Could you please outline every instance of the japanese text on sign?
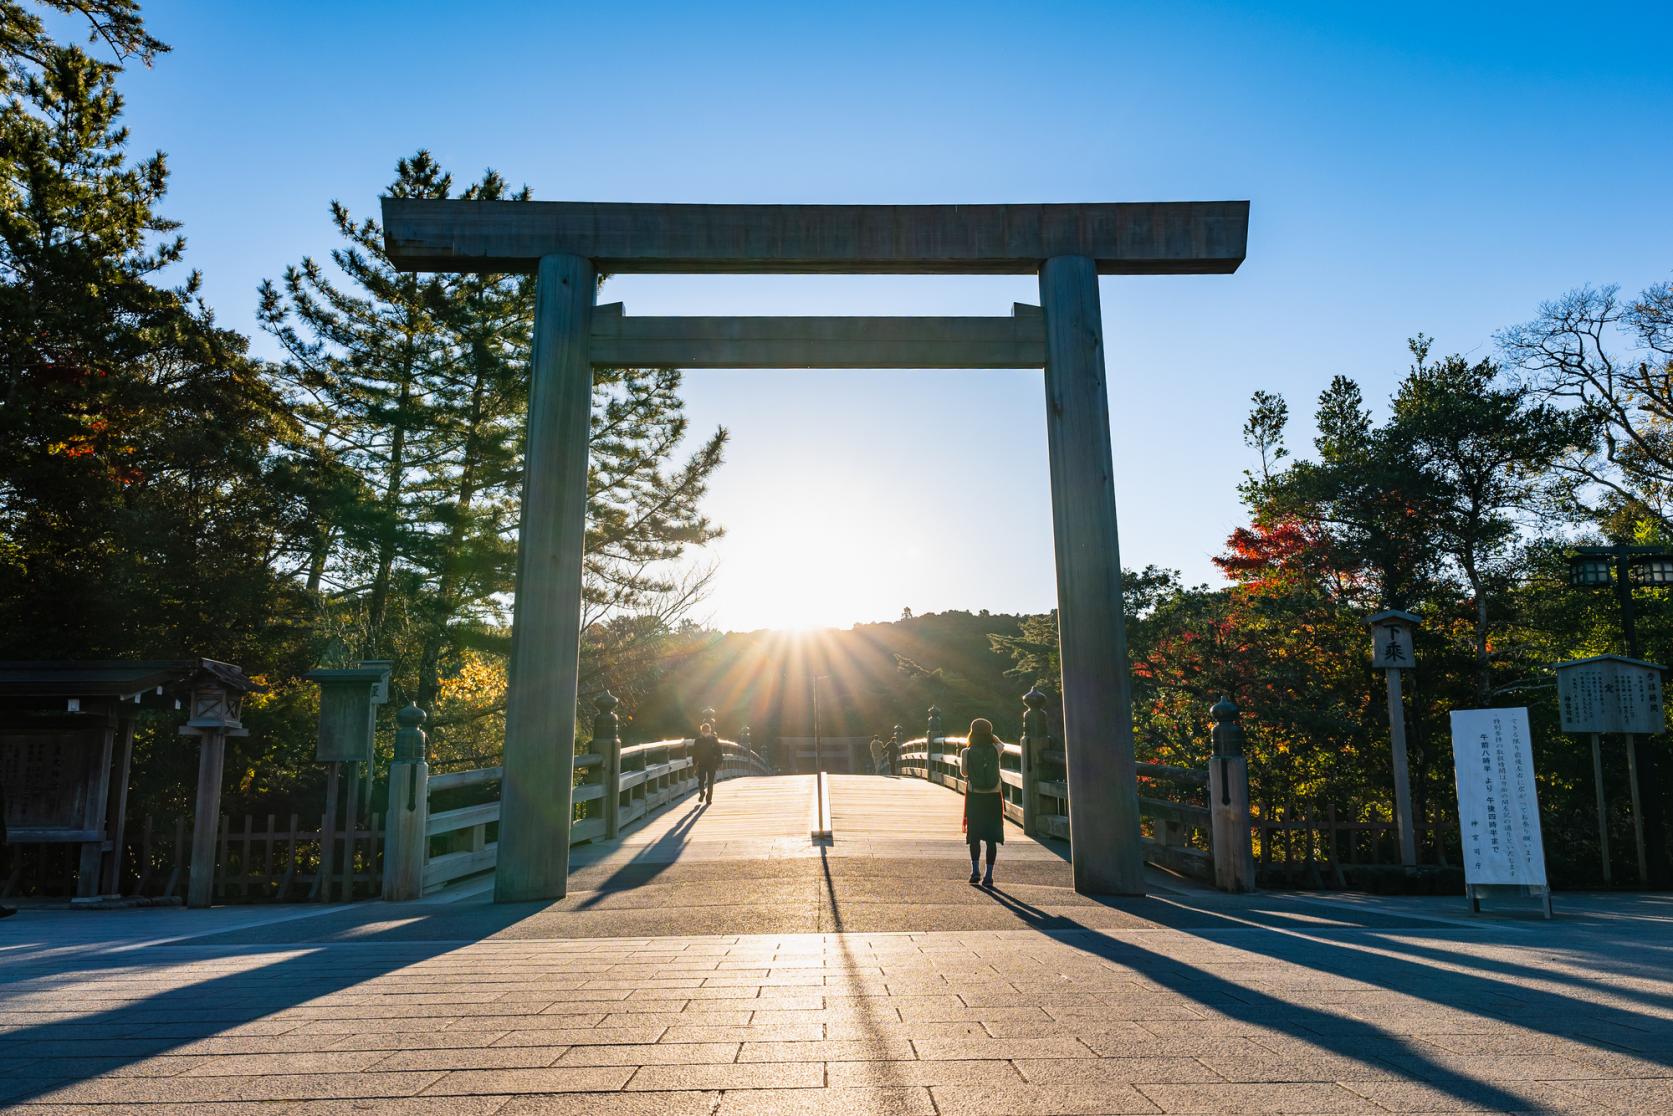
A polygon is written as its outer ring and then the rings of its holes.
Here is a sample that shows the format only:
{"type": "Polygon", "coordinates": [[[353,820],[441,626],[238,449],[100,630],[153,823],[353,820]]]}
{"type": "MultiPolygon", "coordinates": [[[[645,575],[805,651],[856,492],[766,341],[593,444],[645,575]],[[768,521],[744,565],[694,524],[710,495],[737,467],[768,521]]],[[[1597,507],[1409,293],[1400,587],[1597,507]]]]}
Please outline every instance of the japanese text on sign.
{"type": "Polygon", "coordinates": [[[1526,707],[1496,709],[1456,710],[1451,713],[1452,740],[1465,874],[1469,884],[1547,886],[1546,872],[1526,707]]]}
{"type": "Polygon", "coordinates": [[[1665,731],[1661,667],[1613,657],[1599,657],[1556,665],[1562,731],[1574,733],[1606,732],[1653,734],[1665,731]]]}

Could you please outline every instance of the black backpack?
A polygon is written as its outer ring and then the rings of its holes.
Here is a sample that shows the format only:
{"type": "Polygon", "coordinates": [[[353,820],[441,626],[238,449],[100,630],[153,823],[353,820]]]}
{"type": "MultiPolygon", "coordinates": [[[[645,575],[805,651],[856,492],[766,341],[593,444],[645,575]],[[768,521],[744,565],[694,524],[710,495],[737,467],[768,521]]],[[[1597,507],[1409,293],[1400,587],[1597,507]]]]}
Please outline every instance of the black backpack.
{"type": "Polygon", "coordinates": [[[969,789],[979,793],[989,793],[1000,790],[1001,785],[999,751],[996,743],[968,745],[965,752],[969,789]]]}

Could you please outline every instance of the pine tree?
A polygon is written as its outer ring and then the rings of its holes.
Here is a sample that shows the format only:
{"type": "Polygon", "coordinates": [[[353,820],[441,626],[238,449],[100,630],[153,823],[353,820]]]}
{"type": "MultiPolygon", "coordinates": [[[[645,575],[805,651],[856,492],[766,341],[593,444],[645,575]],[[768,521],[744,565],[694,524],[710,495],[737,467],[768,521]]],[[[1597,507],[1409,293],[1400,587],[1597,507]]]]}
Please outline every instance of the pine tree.
{"type": "MultiPolygon", "coordinates": [[[[433,706],[445,675],[476,651],[505,654],[514,577],[534,290],[527,276],[404,274],[389,264],[376,221],[355,221],[341,204],[332,205],[332,224],[347,243],[331,254],[340,280],[309,259],[262,288],[261,319],[289,355],[275,373],[314,439],[293,465],[308,476],[339,478],[314,489],[317,525],[308,562],[329,615],[357,614],[347,627],[359,652],[398,658],[397,679],[419,703],[433,706]]],[[[646,671],[674,625],[701,592],[705,577],[680,575],[681,558],[719,533],[699,510],[710,477],[720,463],[726,435],[718,430],[683,460],[675,460],[687,433],[677,370],[600,370],[595,380],[585,591],[583,685],[605,684],[622,673],[646,671]]],[[[436,198],[454,197],[452,180],[425,151],[399,162],[391,195],[436,198]]],[[[457,197],[520,200],[529,197],[490,171],[457,197]]],[[[482,705],[471,716],[495,716],[498,706],[482,705]]],[[[431,724],[445,733],[445,717],[431,724]]]]}
{"type": "MultiPolygon", "coordinates": [[[[334,279],[311,257],[286,270],[280,287],[268,280],[261,285],[259,316],[265,328],[283,345],[290,359],[277,369],[296,413],[312,434],[308,473],[359,480],[323,486],[316,511],[318,525],[309,562],[337,594],[359,605],[357,642],[363,654],[374,657],[389,651],[386,629],[397,561],[412,552],[418,513],[411,505],[414,480],[434,464],[432,394],[437,369],[449,356],[438,314],[444,298],[439,277],[398,272],[383,253],[381,229],[375,220],[356,220],[346,206],[334,201],[329,208],[333,226],[347,244],[332,251],[330,260],[347,282],[334,279]]],[[[389,194],[399,197],[447,198],[452,180],[422,151],[413,159],[400,161],[389,194]]]]}
{"type": "MultiPolygon", "coordinates": [[[[157,281],[184,258],[177,224],[156,213],[169,177],[162,154],[129,163],[114,66],[48,40],[10,5],[6,8],[5,102],[0,108],[0,568],[2,653],[41,656],[214,654],[235,659],[260,654],[262,632],[286,611],[271,560],[285,527],[285,493],[267,482],[271,448],[287,431],[276,401],[246,358],[244,338],[216,327],[191,273],[175,288],[157,281]]],[[[85,6],[107,36],[146,57],[162,48],[131,19],[133,6],[112,0],[85,6]]]]}

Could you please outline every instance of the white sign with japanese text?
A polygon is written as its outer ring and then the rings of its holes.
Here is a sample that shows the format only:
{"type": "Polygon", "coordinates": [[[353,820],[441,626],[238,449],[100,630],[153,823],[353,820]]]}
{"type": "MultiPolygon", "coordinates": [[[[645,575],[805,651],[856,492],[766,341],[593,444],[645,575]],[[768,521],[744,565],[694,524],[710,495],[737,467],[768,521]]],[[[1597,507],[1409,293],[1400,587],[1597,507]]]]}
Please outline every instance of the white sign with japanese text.
{"type": "Polygon", "coordinates": [[[1547,886],[1547,882],[1527,708],[1517,707],[1451,711],[1451,730],[1464,865],[1467,884],[1547,886]]]}

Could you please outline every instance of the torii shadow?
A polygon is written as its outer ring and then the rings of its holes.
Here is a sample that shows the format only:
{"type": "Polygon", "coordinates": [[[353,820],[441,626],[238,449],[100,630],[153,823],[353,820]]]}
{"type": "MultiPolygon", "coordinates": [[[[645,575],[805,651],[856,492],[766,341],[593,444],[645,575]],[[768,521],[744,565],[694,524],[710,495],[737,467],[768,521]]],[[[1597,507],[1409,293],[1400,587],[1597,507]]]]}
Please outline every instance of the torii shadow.
{"type": "MultiPolygon", "coordinates": [[[[1235,947],[1278,961],[1425,999],[1418,989],[1444,978],[1450,995],[1429,1002],[1617,1054],[1633,1054],[1664,1065],[1673,1063],[1664,1053],[1669,1026],[1665,1018],[1471,973],[1439,969],[1397,956],[1378,954],[1376,965],[1368,965],[1363,952],[1319,934],[1317,924],[1263,911],[1268,926],[1222,916],[1223,926],[1201,927],[1202,908],[1185,908],[1193,914],[1175,929],[1210,936],[1229,930],[1242,931],[1235,947]],[[1635,1034],[1644,1038],[1640,1050],[1596,1037],[1601,1028],[1619,1037],[1635,1034]],[[1487,1004],[1513,1002],[1521,1008],[1514,1018],[1492,1013],[1487,1004]],[[1603,1026],[1588,1029],[1587,1019],[1603,1026]],[[1301,948],[1284,949],[1286,941],[1301,948]]],[[[995,901],[1046,936],[1112,964],[1141,971],[1144,977],[1218,1014],[1268,1031],[1277,1025],[1325,1052],[1403,1075],[1468,1104],[1513,1112],[1540,1106],[1498,1084],[1462,1074],[1407,1037],[1373,1023],[1286,1000],[1145,947],[1135,938],[1115,938],[1063,915],[1055,915],[995,887],[986,891],[995,901]],[[1401,1044],[1401,1064],[1386,1063],[1364,1053],[1368,1044],[1384,1045],[1401,1044]]],[[[1097,900],[1113,909],[1122,909],[1122,900],[1097,900]]],[[[1606,980],[1598,980],[1599,991],[1607,990],[1606,980]]]]}
{"type": "MultiPolygon", "coordinates": [[[[191,950],[178,965],[202,962],[207,952],[234,959],[279,952],[280,959],[176,987],[101,1011],[0,1030],[0,1106],[32,1101],[67,1086],[116,1073],[145,1059],[257,1024],[270,1016],[480,942],[546,909],[547,903],[501,904],[473,912],[475,934],[470,939],[426,940],[413,924],[456,914],[452,906],[422,902],[380,905],[377,913],[392,925],[381,931],[354,932],[348,944],[383,948],[330,950],[321,946],[346,944],[320,935],[285,945],[288,921],[259,924],[143,948],[144,955],[125,950],[91,949],[32,957],[8,954],[9,975],[0,998],[0,1012],[7,1011],[7,997],[48,991],[64,985],[64,976],[133,967],[140,956],[151,965],[163,964],[155,950],[191,950]],[[265,933],[280,942],[218,945],[216,940],[265,933]],[[32,977],[19,972],[30,965],[42,971],[32,977]]],[[[317,928],[340,912],[363,922],[369,908],[361,904],[292,921],[317,928]]],[[[507,1015],[518,1015],[517,1004],[507,1002],[507,1015]]]]}

